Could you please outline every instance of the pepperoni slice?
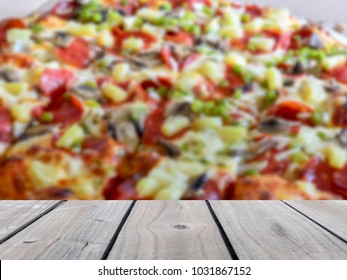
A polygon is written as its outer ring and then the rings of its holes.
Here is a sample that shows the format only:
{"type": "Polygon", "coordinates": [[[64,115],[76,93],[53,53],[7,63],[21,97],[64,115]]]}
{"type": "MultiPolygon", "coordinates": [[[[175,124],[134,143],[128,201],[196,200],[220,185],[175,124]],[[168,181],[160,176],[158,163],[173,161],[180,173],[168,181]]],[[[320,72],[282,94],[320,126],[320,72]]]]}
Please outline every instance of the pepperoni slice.
{"type": "Polygon", "coordinates": [[[6,143],[10,143],[11,141],[11,135],[12,131],[11,124],[11,116],[10,112],[6,107],[0,106],[0,142],[6,143]]]}
{"type": "Polygon", "coordinates": [[[257,5],[253,5],[255,4],[251,5],[246,5],[246,12],[251,15],[251,17],[252,19],[257,17],[261,17],[263,12],[261,8],[257,5]]]}
{"type": "Polygon", "coordinates": [[[347,85],[347,66],[341,66],[343,67],[339,67],[331,71],[328,75],[334,78],[338,81],[347,85]]]}
{"type": "Polygon", "coordinates": [[[201,195],[196,196],[192,199],[197,200],[218,200],[222,198],[222,194],[218,187],[217,183],[213,180],[207,180],[202,188],[203,190],[203,194],[201,195]]]}
{"type": "Polygon", "coordinates": [[[173,64],[174,58],[171,51],[169,47],[165,46],[166,47],[163,47],[160,53],[161,57],[163,60],[165,64],[168,68],[173,70],[174,68],[173,64]]]}
{"type": "Polygon", "coordinates": [[[66,96],[68,97],[63,96],[63,97],[52,100],[46,107],[41,110],[34,111],[33,113],[38,119],[42,119],[42,115],[46,113],[52,113],[52,120],[49,121],[45,120],[47,122],[52,123],[61,124],[65,127],[73,124],[81,120],[83,116],[84,111],[83,102],[75,96],[66,96]]]}
{"type": "Polygon", "coordinates": [[[68,1],[63,1],[58,3],[57,3],[53,8],[51,12],[54,15],[61,18],[66,19],[71,19],[74,14],[76,6],[77,7],[76,3],[68,1]]]}
{"type": "Polygon", "coordinates": [[[67,70],[53,69],[45,69],[45,70],[41,78],[39,86],[40,90],[46,95],[50,96],[53,98],[57,98],[64,94],[67,90],[69,86],[69,84],[73,81],[74,77],[73,73],[67,70]]]}
{"type": "Polygon", "coordinates": [[[117,168],[117,175],[123,178],[129,178],[134,176],[142,175],[140,176],[145,176],[152,170],[154,166],[156,166],[160,159],[158,155],[157,155],[153,153],[143,152],[135,155],[133,154],[129,154],[122,158],[120,163],[117,168]]]}
{"type": "Polygon", "coordinates": [[[336,126],[345,127],[347,127],[347,108],[343,105],[338,107],[334,110],[333,117],[333,121],[336,126]]]}
{"type": "Polygon", "coordinates": [[[313,157],[307,164],[302,176],[306,181],[312,182],[316,185],[319,190],[326,191],[336,193],[342,195],[347,200],[347,164],[343,169],[339,170],[334,168],[330,166],[327,162],[323,161],[317,157],[313,157]]]}
{"type": "Polygon", "coordinates": [[[183,31],[179,31],[177,32],[168,32],[165,37],[165,40],[175,43],[180,44],[186,45],[188,47],[193,47],[194,43],[193,37],[189,32],[183,31]]]}
{"type": "Polygon", "coordinates": [[[0,46],[4,45],[7,43],[6,36],[8,30],[11,29],[15,28],[20,29],[24,29],[26,28],[26,24],[22,20],[17,18],[12,18],[14,19],[3,20],[5,21],[0,22],[0,46]]]}
{"type": "Polygon", "coordinates": [[[111,179],[109,183],[107,185],[104,190],[104,196],[106,200],[137,200],[140,198],[139,197],[135,189],[135,181],[132,179],[125,179],[118,177],[111,179]]]}
{"type": "Polygon", "coordinates": [[[90,62],[90,50],[88,42],[83,39],[79,38],[77,38],[67,47],[62,47],[57,49],[56,52],[58,58],[63,62],[70,65],[80,69],[83,69],[87,67],[90,62]]]}
{"type": "Polygon", "coordinates": [[[301,121],[308,124],[312,125],[312,123],[310,119],[304,120],[300,119],[300,114],[303,113],[312,113],[312,108],[302,103],[295,101],[288,100],[290,101],[285,101],[278,104],[274,106],[274,107],[270,112],[271,115],[277,116],[283,118],[287,120],[296,121],[301,121]]]}
{"type": "Polygon", "coordinates": [[[192,54],[185,58],[181,65],[181,69],[183,70],[193,63],[201,57],[201,54],[195,53],[193,54],[192,54]]]}
{"type": "Polygon", "coordinates": [[[116,47],[117,49],[121,48],[123,41],[127,39],[132,38],[142,39],[144,43],[144,49],[148,49],[153,43],[157,42],[157,38],[153,35],[146,32],[140,31],[125,31],[118,27],[117,27],[113,29],[113,34],[116,40],[116,47]]]}

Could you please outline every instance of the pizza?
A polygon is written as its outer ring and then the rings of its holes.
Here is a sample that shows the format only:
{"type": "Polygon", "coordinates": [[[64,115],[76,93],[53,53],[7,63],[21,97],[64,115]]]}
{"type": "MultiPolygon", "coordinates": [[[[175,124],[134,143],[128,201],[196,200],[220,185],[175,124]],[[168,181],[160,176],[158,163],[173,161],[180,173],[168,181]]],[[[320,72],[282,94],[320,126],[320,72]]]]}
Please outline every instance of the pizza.
{"type": "Polygon", "coordinates": [[[25,18],[11,18],[0,23],[0,199],[157,199],[162,200],[193,199],[347,199],[347,45],[341,34],[291,15],[289,11],[219,0],[137,0],[78,0],[58,3],[49,12],[33,14],[25,18]]]}

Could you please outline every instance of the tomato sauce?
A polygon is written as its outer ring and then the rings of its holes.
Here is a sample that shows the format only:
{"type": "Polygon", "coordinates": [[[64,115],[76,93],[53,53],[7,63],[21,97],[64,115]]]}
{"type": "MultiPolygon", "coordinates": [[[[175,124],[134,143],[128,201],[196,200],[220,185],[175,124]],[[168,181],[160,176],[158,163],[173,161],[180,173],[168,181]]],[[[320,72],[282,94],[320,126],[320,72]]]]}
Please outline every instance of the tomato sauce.
{"type": "Polygon", "coordinates": [[[46,69],[43,73],[40,80],[39,87],[40,89],[43,93],[44,94],[53,98],[60,98],[67,90],[74,79],[74,74],[71,72],[67,70],[53,69],[46,69]]]}
{"type": "Polygon", "coordinates": [[[11,133],[12,135],[12,123],[10,111],[6,107],[0,106],[0,142],[6,143],[10,143],[12,138],[11,133]]]}
{"type": "Polygon", "coordinates": [[[25,29],[26,27],[26,25],[23,20],[16,18],[12,18],[14,19],[8,19],[0,22],[0,46],[5,46],[7,43],[7,38],[6,40],[7,32],[7,31],[14,28],[19,29],[25,29]]]}
{"type": "Polygon", "coordinates": [[[57,49],[56,51],[57,57],[65,63],[66,63],[77,68],[82,69],[86,68],[90,62],[90,52],[89,43],[83,39],[79,38],[77,38],[67,47],[62,47],[57,49]]]}
{"type": "Polygon", "coordinates": [[[308,163],[304,171],[303,170],[302,178],[307,181],[312,182],[317,186],[317,188],[323,191],[332,192],[340,195],[347,199],[347,164],[343,169],[339,170],[330,166],[328,163],[314,156],[308,163]]]}

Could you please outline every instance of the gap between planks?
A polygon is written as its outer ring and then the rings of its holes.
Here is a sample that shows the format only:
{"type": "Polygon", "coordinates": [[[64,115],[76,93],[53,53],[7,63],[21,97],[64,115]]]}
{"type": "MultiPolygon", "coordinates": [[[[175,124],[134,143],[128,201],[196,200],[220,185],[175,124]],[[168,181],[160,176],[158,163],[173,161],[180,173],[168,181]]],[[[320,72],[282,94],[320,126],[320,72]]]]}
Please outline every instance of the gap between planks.
{"type": "Polygon", "coordinates": [[[234,246],[236,252],[240,259],[347,259],[347,248],[346,243],[337,238],[311,221],[306,217],[279,201],[210,201],[211,205],[225,231],[230,241],[234,246]]]}
{"type": "MultiPolygon", "coordinates": [[[[64,201],[52,202],[46,201],[44,205],[37,205],[31,202],[35,201],[2,201],[2,203],[10,204],[11,208],[7,209],[11,211],[15,210],[12,216],[7,218],[12,220],[6,224],[2,224],[0,228],[2,232],[1,236],[3,236],[0,240],[0,245],[2,244],[23,230],[61,205],[64,201]],[[27,208],[26,207],[28,203],[31,203],[30,208],[26,211],[30,213],[23,213],[23,208],[27,208]],[[11,226],[15,229],[10,230],[11,226]],[[13,204],[17,202],[19,204],[13,204]],[[45,209],[47,205],[48,209],[45,209]],[[31,218],[29,217],[34,216],[31,218]]],[[[38,201],[39,204],[44,201],[38,201]]]]}
{"type": "Polygon", "coordinates": [[[107,249],[132,202],[130,201],[120,201],[116,202],[110,201],[69,201],[52,211],[15,235],[0,246],[0,259],[7,259],[90,259],[94,260],[101,259],[107,249]]]}
{"type": "Polygon", "coordinates": [[[224,241],[207,205],[204,201],[138,201],[125,223],[109,253],[108,259],[139,259],[143,260],[148,259],[156,260],[177,259],[231,259],[230,255],[224,241]]]}

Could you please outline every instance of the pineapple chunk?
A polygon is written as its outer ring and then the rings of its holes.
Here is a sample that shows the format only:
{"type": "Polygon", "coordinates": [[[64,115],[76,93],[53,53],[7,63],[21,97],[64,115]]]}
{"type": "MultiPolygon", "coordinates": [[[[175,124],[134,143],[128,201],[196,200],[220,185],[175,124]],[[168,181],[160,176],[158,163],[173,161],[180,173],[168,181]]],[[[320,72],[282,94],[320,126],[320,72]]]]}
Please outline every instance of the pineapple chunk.
{"type": "Polygon", "coordinates": [[[172,170],[170,170],[170,166],[161,165],[150,172],[149,177],[155,180],[160,187],[166,186],[169,185],[173,178],[172,177],[172,170]]]}
{"type": "Polygon", "coordinates": [[[160,27],[157,27],[153,25],[146,23],[141,28],[143,32],[151,34],[157,37],[157,39],[162,39],[165,34],[165,29],[160,27]]]}
{"type": "Polygon", "coordinates": [[[200,74],[193,72],[186,72],[181,74],[176,83],[177,88],[183,91],[188,92],[192,91],[195,86],[199,85],[202,79],[202,77],[200,74]]]}
{"type": "Polygon", "coordinates": [[[234,52],[231,52],[225,57],[225,61],[227,65],[231,66],[235,66],[237,65],[241,66],[245,66],[247,63],[246,59],[240,54],[234,52]]]}
{"type": "Polygon", "coordinates": [[[126,91],[119,87],[111,84],[106,84],[102,89],[102,91],[103,95],[111,100],[116,103],[120,103],[125,101],[128,97],[128,93],[126,91]]]}
{"type": "Polygon", "coordinates": [[[162,18],[163,14],[160,10],[156,10],[147,8],[142,8],[138,10],[136,16],[148,21],[153,21],[162,18]]]}
{"type": "Polygon", "coordinates": [[[154,198],[156,200],[177,200],[181,199],[187,188],[187,184],[184,182],[179,181],[175,181],[175,183],[169,187],[162,190],[157,193],[154,198]]]}
{"type": "Polygon", "coordinates": [[[264,20],[260,18],[257,18],[245,24],[244,25],[244,29],[248,32],[255,33],[261,31],[264,25],[264,20]]]}
{"type": "Polygon", "coordinates": [[[331,166],[335,168],[341,169],[342,168],[346,165],[347,159],[347,154],[345,149],[339,146],[332,144],[331,144],[327,146],[324,151],[328,161],[330,165],[331,166]]]}
{"type": "Polygon", "coordinates": [[[31,119],[31,112],[32,108],[30,105],[26,104],[14,104],[11,108],[11,114],[12,116],[16,121],[26,123],[30,121],[31,119]]]}
{"type": "Polygon", "coordinates": [[[283,84],[283,80],[281,72],[276,68],[272,67],[267,69],[265,74],[267,82],[268,88],[271,90],[275,90],[281,88],[283,84]]]}
{"type": "Polygon", "coordinates": [[[222,37],[233,39],[238,39],[243,37],[244,33],[242,28],[238,26],[225,26],[227,27],[222,27],[219,31],[219,35],[222,37]]]}
{"type": "Polygon", "coordinates": [[[160,186],[157,181],[153,178],[149,177],[145,178],[144,178],[139,181],[136,187],[136,189],[139,195],[143,198],[152,198],[160,188],[160,186]]]}
{"type": "Polygon", "coordinates": [[[112,74],[112,78],[117,82],[121,83],[126,81],[130,78],[128,76],[130,69],[130,68],[129,64],[123,63],[118,63],[114,68],[112,74]]]}
{"type": "Polygon", "coordinates": [[[332,70],[340,66],[345,64],[347,60],[347,57],[344,55],[336,55],[334,56],[327,57],[322,61],[322,65],[325,70],[332,70]]]}
{"type": "Polygon", "coordinates": [[[224,127],[219,128],[218,127],[216,131],[223,141],[224,142],[229,144],[233,144],[239,141],[246,139],[247,135],[247,128],[245,127],[228,126],[224,126],[224,127]]]}
{"type": "Polygon", "coordinates": [[[126,16],[128,17],[124,17],[123,20],[124,29],[128,31],[131,30],[135,29],[136,27],[137,17],[135,16],[126,16]]]}
{"type": "Polygon", "coordinates": [[[65,178],[65,173],[63,169],[59,166],[57,166],[51,163],[43,162],[36,160],[32,160],[34,161],[29,162],[28,171],[29,175],[37,187],[41,188],[53,186],[57,185],[59,181],[65,178]]]}
{"type": "Polygon", "coordinates": [[[96,26],[97,25],[91,24],[84,24],[82,25],[74,26],[70,28],[68,32],[72,35],[74,36],[78,36],[93,37],[97,35],[96,26]]]}
{"type": "Polygon", "coordinates": [[[71,27],[68,31],[71,35],[76,36],[81,36],[92,37],[97,35],[97,32],[96,25],[92,24],[82,24],[84,25],[79,25],[71,27]]]}
{"type": "Polygon", "coordinates": [[[224,68],[222,65],[215,62],[210,61],[206,61],[200,68],[199,71],[201,74],[213,81],[217,83],[223,80],[224,78],[224,68]]]}
{"type": "Polygon", "coordinates": [[[198,176],[202,174],[205,170],[205,169],[204,165],[199,162],[195,161],[180,161],[178,162],[177,163],[177,168],[184,174],[191,178],[192,177],[198,176]]]}
{"type": "Polygon", "coordinates": [[[308,103],[313,104],[318,104],[325,100],[326,98],[325,94],[322,88],[316,85],[311,82],[305,81],[302,86],[299,93],[303,100],[308,103]]]}
{"type": "Polygon", "coordinates": [[[112,33],[106,30],[97,35],[97,39],[96,39],[98,44],[104,47],[109,48],[113,47],[115,43],[114,37],[113,37],[112,33]]]}
{"type": "Polygon", "coordinates": [[[185,129],[189,126],[190,122],[190,121],[187,117],[181,116],[175,116],[167,119],[162,126],[161,130],[164,135],[168,137],[170,137],[185,129]]]}
{"type": "Polygon", "coordinates": [[[214,35],[212,34],[217,34],[220,29],[220,25],[219,22],[217,18],[216,18],[214,19],[213,19],[207,24],[206,29],[208,33],[209,34],[214,35]]]}
{"type": "Polygon", "coordinates": [[[290,17],[290,12],[287,10],[276,10],[278,9],[273,10],[269,9],[266,14],[265,16],[267,20],[266,21],[267,29],[274,29],[279,30],[286,31],[290,30],[292,23],[290,17]]]}
{"type": "Polygon", "coordinates": [[[15,43],[16,41],[20,41],[25,42],[30,40],[32,33],[30,30],[24,29],[18,29],[14,28],[7,31],[6,36],[7,42],[10,43],[15,43]]]}
{"type": "Polygon", "coordinates": [[[272,51],[275,45],[275,40],[270,38],[256,37],[252,37],[249,41],[249,45],[256,49],[256,50],[263,51],[267,52],[272,51]]]}
{"type": "Polygon", "coordinates": [[[208,129],[222,127],[223,123],[221,118],[219,117],[201,117],[197,119],[192,123],[192,128],[199,131],[208,129]]]}
{"type": "Polygon", "coordinates": [[[139,51],[144,47],[144,43],[142,39],[136,38],[128,38],[122,42],[122,49],[125,51],[135,52],[139,51]]]}
{"type": "Polygon", "coordinates": [[[69,127],[62,136],[56,143],[56,146],[62,148],[71,148],[79,144],[83,141],[85,135],[83,129],[78,125],[74,125],[70,127],[69,127]]]}
{"type": "Polygon", "coordinates": [[[14,95],[18,95],[28,90],[28,84],[24,83],[14,82],[6,82],[8,83],[4,83],[3,86],[6,91],[14,95]]]}

